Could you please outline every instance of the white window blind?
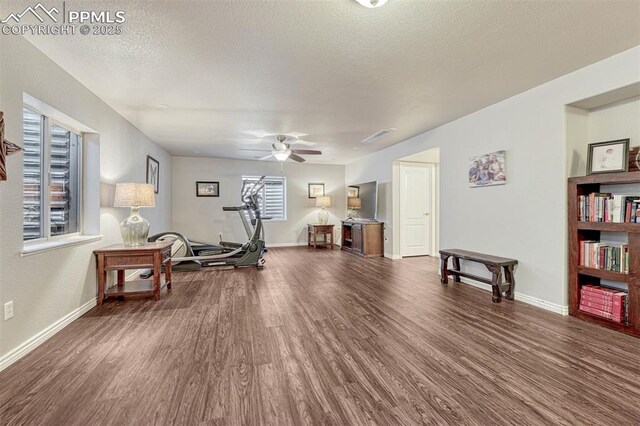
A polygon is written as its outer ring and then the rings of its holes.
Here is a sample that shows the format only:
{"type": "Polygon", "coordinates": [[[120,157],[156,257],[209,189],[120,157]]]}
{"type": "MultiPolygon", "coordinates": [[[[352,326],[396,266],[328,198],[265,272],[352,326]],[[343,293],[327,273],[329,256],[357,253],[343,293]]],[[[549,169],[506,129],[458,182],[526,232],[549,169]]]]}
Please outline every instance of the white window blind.
{"type": "Polygon", "coordinates": [[[81,159],[81,136],[51,122],[49,118],[28,108],[23,108],[24,151],[23,162],[23,240],[38,240],[79,233],[80,229],[81,159]]]}
{"type": "MultiPolygon", "coordinates": [[[[260,208],[262,216],[275,220],[286,220],[286,177],[265,177],[265,185],[260,194],[260,208]]],[[[257,182],[261,177],[251,176],[243,176],[243,182],[257,182]]]]}

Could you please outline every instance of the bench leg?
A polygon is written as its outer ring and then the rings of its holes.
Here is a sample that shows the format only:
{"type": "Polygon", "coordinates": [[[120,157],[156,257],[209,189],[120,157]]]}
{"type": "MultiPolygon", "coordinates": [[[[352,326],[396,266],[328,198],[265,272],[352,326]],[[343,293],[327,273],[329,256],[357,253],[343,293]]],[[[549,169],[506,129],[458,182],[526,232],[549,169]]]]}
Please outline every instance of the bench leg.
{"type": "MultiPolygon", "coordinates": [[[[452,260],[453,265],[455,270],[460,271],[460,260],[459,258],[454,256],[452,260]]],[[[452,274],[453,276],[454,282],[461,282],[460,276],[457,274],[452,274]]]]}
{"type": "Polygon", "coordinates": [[[515,280],[513,270],[513,265],[509,266],[504,266],[505,279],[508,283],[508,288],[506,292],[505,293],[505,298],[509,300],[513,300],[514,298],[514,292],[515,280]]]}
{"type": "Polygon", "coordinates": [[[493,293],[492,300],[495,303],[501,303],[501,295],[502,291],[501,286],[501,277],[502,273],[500,267],[494,267],[492,273],[493,271],[492,280],[492,289],[493,293]]]}
{"type": "Polygon", "coordinates": [[[448,260],[450,256],[448,255],[441,255],[441,284],[447,284],[448,282],[448,260]]]}

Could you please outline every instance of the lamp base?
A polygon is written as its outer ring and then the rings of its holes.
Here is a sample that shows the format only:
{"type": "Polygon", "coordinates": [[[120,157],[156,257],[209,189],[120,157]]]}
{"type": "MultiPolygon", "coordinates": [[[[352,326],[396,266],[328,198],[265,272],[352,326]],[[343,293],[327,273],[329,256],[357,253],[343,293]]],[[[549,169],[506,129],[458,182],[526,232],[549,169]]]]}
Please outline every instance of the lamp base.
{"type": "Polygon", "coordinates": [[[358,215],[356,210],[355,209],[351,209],[347,212],[349,220],[350,219],[353,219],[358,218],[358,215]]]}
{"type": "Polygon", "coordinates": [[[132,207],[130,216],[123,220],[120,224],[121,235],[122,235],[124,245],[128,247],[134,247],[146,244],[150,227],[150,223],[139,214],[139,208],[135,207],[132,207]]]}
{"type": "Polygon", "coordinates": [[[325,225],[328,223],[329,215],[325,208],[323,207],[318,214],[318,223],[321,225],[325,225]]]}

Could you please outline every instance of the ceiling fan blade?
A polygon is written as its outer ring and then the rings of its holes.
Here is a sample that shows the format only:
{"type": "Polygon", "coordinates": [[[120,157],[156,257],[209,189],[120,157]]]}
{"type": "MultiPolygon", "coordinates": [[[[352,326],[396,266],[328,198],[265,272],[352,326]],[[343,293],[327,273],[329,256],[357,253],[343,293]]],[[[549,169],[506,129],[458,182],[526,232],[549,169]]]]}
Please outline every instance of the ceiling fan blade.
{"type": "Polygon", "coordinates": [[[242,148],[238,148],[239,151],[244,151],[261,152],[270,152],[273,150],[267,149],[260,149],[242,148]]]}
{"type": "Polygon", "coordinates": [[[318,150],[308,150],[300,149],[302,150],[296,149],[291,151],[293,152],[292,153],[298,154],[309,155],[322,155],[322,152],[318,150]]]}
{"type": "Polygon", "coordinates": [[[293,145],[298,145],[313,146],[317,143],[313,142],[312,142],[301,140],[295,140],[295,141],[290,144],[293,145]]]}
{"type": "Polygon", "coordinates": [[[266,160],[273,157],[271,154],[260,158],[258,159],[260,160],[266,160]]]}
{"type": "Polygon", "coordinates": [[[292,152],[288,158],[300,163],[307,161],[303,158],[299,156],[292,152]]]}

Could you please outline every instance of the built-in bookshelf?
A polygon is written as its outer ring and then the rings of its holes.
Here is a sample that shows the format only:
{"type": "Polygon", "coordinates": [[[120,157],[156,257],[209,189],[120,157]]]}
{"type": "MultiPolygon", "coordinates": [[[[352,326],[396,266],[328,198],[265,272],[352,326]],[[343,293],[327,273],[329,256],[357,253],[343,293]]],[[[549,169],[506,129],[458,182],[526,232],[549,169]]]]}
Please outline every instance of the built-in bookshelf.
{"type": "Polygon", "coordinates": [[[568,188],[569,240],[569,309],[570,315],[636,336],[640,337],[640,223],[634,223],[630,220],[640,221],[640,210],[637,218],[634,210],[632,217],[629,210],[640,208],[640,204],[633,204],[640,198],[634,197],[608,196],[608,186],[629,185],[631,195],[634,191],[640,195],[640,172],[602,174],[570,178],[568,188]],[[599,304],[598,293],[603,294],[602,299],[611,305],[623,303],[622,309],[618,308],[611,318],[606,318],[584,311],[586,305],[591,305],[590,300],[596,300],[599,304]],[[607,237],[611,233],[619,237],[615,241],[609,242],[607,237]]]}

